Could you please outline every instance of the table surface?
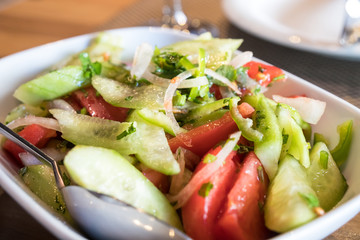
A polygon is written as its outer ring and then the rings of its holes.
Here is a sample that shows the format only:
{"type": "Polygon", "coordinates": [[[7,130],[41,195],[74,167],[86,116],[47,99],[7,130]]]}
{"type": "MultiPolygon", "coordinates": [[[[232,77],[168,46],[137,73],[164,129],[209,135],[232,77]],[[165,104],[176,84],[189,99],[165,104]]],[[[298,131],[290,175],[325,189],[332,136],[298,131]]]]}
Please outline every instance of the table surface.
{"type": "MultiPolygon", "coordinates": [[[[0,52],[1,57],[36,46],[50,42],[86,33],[114,28],[138,26],[147,24],[150,19],[160,20],[163,0],[100,0],[64,0],[60,1],[48,0],[1,0],[0,5],[0,52]]],[[[240,49],[253,51],[255,56],[278,66],[315,84],[360,107],[360,62],[342,60],[296,50],[277,45],[252,36],[237,28],[228,21],[221,10],[221,0],[201,0],[195,1],[183,0],[184,11],[190,16],[195,16],[203,20],[211,22],[219,27],[221,37],[244,38],[244,43],[240,49]]],[[[0,239],[54,239],[54,237],[25,211],[6,193],[0,190],[0,239]]],[[[354,219],[326,238],[327,240],[342,239],[360,239],[360,213],[354,219]]]]}

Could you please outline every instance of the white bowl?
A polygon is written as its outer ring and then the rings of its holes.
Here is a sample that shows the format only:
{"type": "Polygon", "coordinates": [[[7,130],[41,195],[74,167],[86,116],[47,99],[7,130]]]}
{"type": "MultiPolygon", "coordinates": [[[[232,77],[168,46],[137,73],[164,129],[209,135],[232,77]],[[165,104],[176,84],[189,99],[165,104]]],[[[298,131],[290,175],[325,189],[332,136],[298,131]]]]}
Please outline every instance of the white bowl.
{"type": "MultiPolygon", "coordinates": [[[[355,147],[360,145],[360,109],[329,93],[287,72],[289,79],[284,83],[275,84],[268,94],[274,93],[288,95],[305,93],[309,96],[327,102],[327,107],[324,115],[318,125],[314,127],[314,131],[320,132],[330,139],[330,143],[333,147],[337,142],[336,126],[346,120],[354,119],[354,131],[351,151],[343,172],[349,185],[349,189],[343,199],[336,208],[327,213],[323,216],[307,224],[292,231],[279,235],[274,239],[320,239],[332,233],[360,212],[360,165],[359,157],[360,149],[355,147]]],[[[37,74],[66,57],[85,48],[95,33],[55,42],[14,54],[0,59],[0,70],[1,76],[0,101],[2,105],[0,111],[0,121],[4,120],[7,114],[18,102],[12,97],[12,93],[20,84],[29,80],[37,74]]],[[[67,224],[55,214],[36,196],[25,186],[17,173],[18,168],[7,160],[7,154],[0,150],[0,183],[4,190],[10,195],[38,221],[58,238],[63,239],[84,239],[85,236],[67,224]]],[[[161,47],[174,42],[193,38],[195,36],[175,31],[157,28],[140,27],[111,30],[111,32],[123,36],[124,42],[124,59],[130,60],[137,46],[144,42],[161,47]]]]}

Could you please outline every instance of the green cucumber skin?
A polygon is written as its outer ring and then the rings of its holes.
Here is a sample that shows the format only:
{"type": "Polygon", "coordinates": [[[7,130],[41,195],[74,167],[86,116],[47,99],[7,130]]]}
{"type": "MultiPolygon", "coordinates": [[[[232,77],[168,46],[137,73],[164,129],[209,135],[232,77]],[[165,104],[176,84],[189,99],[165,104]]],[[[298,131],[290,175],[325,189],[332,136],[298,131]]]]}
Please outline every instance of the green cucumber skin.
{"type": "Polygon", "coordinates": [[[79,66],[68,66],[61,69],[48,73],[23,84],[15,90],[14,97],[26,104],[33,105],[39,105],[42,101],[47,100],[52,100],[61,97],[90,83],[90,80],[84,78],[82,68],[79,66]]]}
{"type": "Polygon", "coordinates": [[[159,127],[141,122],[119,122],[78,114],[71,113],[60,109],[49,110],[59,122],[63,138],[71,142],[76,145],[85,145],[101,147],[113,149],[124,155],[130,155],[134,154],[142,163],[151,168],[167,175],[173,175],[180,172],[180,168],[171,151],[166,138],[164,130],[159,127]],[[118,140],[120,134],[129,129],[132,123],[136,131],[118,140]]]}
{"type": "Polygon", "coordinates": [[[247,96],[244,100],[254,107],[256,111],[254,115],[255,119],[254,120],[255,129],[259,131],[263,134],[262,140],[254,143],[254,149],[255,153],[262,163],[269,178],[271,180],[273,179],[277,171],[278,167],[278,162],[280,157],[282,145],[282,136],[279,124],[277,118],[273,109],[266,99],[264,95],[260,94],[259,95],[247,96]]]}
{"type": "Polygon", "coordinates": [[[148,213],[166,222],[175,227],[182,229],[180,220],[176,212],[164,195],[137,169],[132,165],[117,152],[113,150],[97,147],[77,145],[66,156],[64,160],[64,164],[72,180],[84,188],[113,196],[143,210],[148,213]]]}
{"type": "Polygon", "coordinates": [[[310,167],[307,169],[308,177],[312,184],[312,187],[315,191],[319,199],[320,205],[325,211],[331,210],[342,198],[346,192],[348,188],[347,182],[338,167],[325,143],[321,142],[317,142],[313,147],[310,153],[310,157],[311,163],[310,167]],[[328,162],[326,170],[321,166],[320,161],[320,152],[325,150],[328,154],[328,162]]]}
{"type": "Polygon", "coordinates": [[[292,117],[291,113],[288,109],[283,107],[285,105],[278,104],[276,111],[277,115],[279,124],[283,134],[285,134],[288,136],[287,141],[282,148],[282,156],[285,156],[286,154],[290,154],[293,156],[306,168],[310,167],[309,149],[307,141],[301,128],[298,124],[292,117]]]}
{"type": "Polygon", "coordinates": [[[146,108],[142,108],[144,109],[136,110],[135,110],[140,117],[146,122],[153,124],[160,127],[164,129],[164,131],[172,135],[172,136],[176,136],[175,135],[171,127],[171,121],[164,113],[154,110],[153,110],[146,108]]]}
{"type": "Polygon", "coordinates": [[[311,194],[316,196],[315,192],[312,188],[305,169],[298,161],[290,155],[286,155],[283,159],[280,160],[278,172],[273,180],[270,184],[264,209],[265,223],[269,229],[278,232],[285,232],[295,228],[313,220],[317,216],[311,207],[302,198],[300,194],[311,194]]]}

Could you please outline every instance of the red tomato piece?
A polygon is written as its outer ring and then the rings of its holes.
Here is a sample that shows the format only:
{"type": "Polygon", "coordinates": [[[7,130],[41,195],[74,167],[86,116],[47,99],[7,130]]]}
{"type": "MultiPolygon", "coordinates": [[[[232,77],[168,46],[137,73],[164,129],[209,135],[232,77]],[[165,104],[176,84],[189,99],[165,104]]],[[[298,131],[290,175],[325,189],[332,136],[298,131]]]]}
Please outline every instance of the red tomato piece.
{"type": "Polygon", "coordinates": [[[260,161],[257,157],[254,152],[250,152],[245,158],[243,164],[232,188],[230,192],[228,193],[225,205],[216,227],[216,234],[218,239],[236,239],[240,240],[255,239],[265,239],[269,231],[265,226],[262,208],[264,204],[268,185],[268,179],[260,161]]]}
{"type": "Polygon", "coordinates": [[[129,110],[126,108],[116,107],[106,102],[101,96],[97,94],[95,89],[93,87],[89,87],[84,89],[78,90],[73,93],[73,96],[81,106],[86,108],[87,111],[91,116],[96,117],[123,122],[127,118],[127,114],[129,110]]]}
{"type": "Polygon", "coordinates": [[[159,172],[149,168],[146,168],[142,170],[143,175],[151,181],[160,191],[164,193],[168,193],[170,185],[169,178],[168,176],[163,174],[159,172]]]}
{"type": "Polygon", "coordinates": [[[68,95],[70,96],[66,96],[64,99],[67,103],[71,105],[71,106],[76,112],[80,112],[82,108],[82,107],[78,102],[76,98],[75,99],[74,95],[68,95]]]}
{"type": "MultiPolygon", "coordinates": [[[[201,186],[194,193],[182,208],[182,218],[185,232],[192,238],[196,240],[199,239],[215,239],[214,229],[217,216],[225,200],[227,192],[229,191],[232,185],[233,179],[236,174],[239,158],[234,150],[227,158],[224,163],[213,176],[208,179],[203,179],[201,184],[211,183],[212,187],[207,196],[200,196],[198,192],[201,186]]],[[[197,167],[194,174],[195,174],[207,164],[212,164],[210,163],[205,163],[201,161],[197,167]]],[[[209,153],[215,155],[221,150],[220,146],[215,149],[210,150],[209,153]]]]}
{"type": "MultiPolygon", "coordinates": [[[[40,148],[44,147],[50,138],[56,137],[56,131],[51,129],[48,129],[36,124],[32,124],[27,126],[22,130],[18,133],[19,135],[37,147],[40,148]]],[[[22,164],[18,154],[24,152],[26,151],[13,142],[9,140],[6,140],[3,146],[3,148],[9,152],[16,159],[22,164]]]]}
{"type": "Polygon", "coordinates": [[[251,61],[247,63],[243,66],[249,68],[247,72],[250,78],[254,79],[259,82],[259,84],[266,87],[269,83],[270,83],[275,80],[274,79],[283,75],[284,75],[284,73],[280,68],[262,63],[254,61],[251,61]]]}
{"type": "Polygon", "coordinates": [[[214,84],[210,87],[209,92],[213,94],[216,99],[218,100],[223,98],[220,92],[219,87],[218,85],[214,84]]]}
{"type": "MultiPolygon", "coordinates": [[[[230,134],[238,130],[238,128],[236,124],[231,117],[229,113],[225,113],[223,117],[217,120],[213,121],[209,123],[195,128],[183,134],[184,138],[191,140],[191,146],[187,146],[184,142],[181,137],[175,137],[168,140],[169,146],[174,153],[180,146],[189,150],[193,152],[199,156],[203,156],[207,152],[214,146],[221,141],[226,140],[230,134]]],[[[250,105],[246,103],[243,103],[238,106],[239,111],[244,118],[250,117],[254,111],[254,108],[250,105]]]]}

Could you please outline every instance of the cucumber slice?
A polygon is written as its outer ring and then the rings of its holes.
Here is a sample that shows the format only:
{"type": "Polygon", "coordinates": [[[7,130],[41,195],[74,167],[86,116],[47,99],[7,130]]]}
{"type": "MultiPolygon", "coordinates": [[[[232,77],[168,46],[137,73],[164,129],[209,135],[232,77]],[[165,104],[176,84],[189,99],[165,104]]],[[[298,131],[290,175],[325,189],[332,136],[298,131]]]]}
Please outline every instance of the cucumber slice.
{"type": "Polygon", "coordinates": [[[296,158],[306,168],[310,167],[309,149],[309,145],[306,140],[301,128],[293,118],[286,105],[278,104],[277,107],[276,112],[279,124],[282,131],[283,138],[282,155],[282,159],[286,154],[290,154],[296,158]]]}
{"type": "Polygon", "coordinates": [[[12,109],[11,111],[7,116],[5,120],[5,123],[8,123],[16,119],[27,116],[28,115],[33,115],[41,117],[44,117],[48,115],[49,113],[47,108],[43,106],[33,106],[25,104],[21,104],[12,109]]]}
{"type": "Polygon", "coordinates": [[[164,109],[164,102],[163,104],[165,89],[155,85],[148,85],[136,87],[110,79],[98,76],[94,76],[92,79],[92,84],[93,86],[107,102],[115,106],[120,107],[137,109],[142,108],[157,109],[164,109]]]}
{"type": "Polygon", "coordinates": [[[20,174],[24,182],[29,188],[33,192],[43,201],[55,211],[65,218],[70,223],[73,221],[67,209],[61,193],[58,188],[55,181],[54,173],[51,167],[45,164],[39,165],[33,165],[25,167],[20,170],[20,174]]]}
{"type": "Polygon", "coordinates": [[[271,230],[278,232],[285,232],[295,228],[308,222],[317,217],[314,211],[310,203],[306,200],[304,196],[315,199],[316,201],[316,192],[311,188],[311,184],[308,179],[305,168],[294,158],[290,155],[286,155],[280,162],[278,171],[275,177],[271,183],[268,190],[268,197],[267,197],[264,209],[265,225],[271,230]]]}
{"type": "Polygon", "coordinates": [[[206,66],[215,69],[221,65],[228,64],[232,57],[233,52],[238,49],[241,44],[243,40],[241,39],[233,39],[204,38],[198,39],[178,42],[167,46],[161,49],[161,51],[173,51],[183,55],[187,56],[189,60],[197,63],[199,51],[200,47],[205,50],[206,58],[206,66]]]}
{"type": "Polygon", "coordinates": [[[124,155],[129,155],[134,154],[138,159],[148,167],[168,175],[179,174],[180,168],[171,151],[169,146],[163,129],[159,127],[141,122],[119,122],[73,113],[58,109],[49,110],[59,122],[63,138],[71,142],[76,145],[86,145],[102,147],[113,149],[124,155]]]}
{"type": "Polygon", "coordinates": [[[325,211],[329,211],[341,200],[345,193],[348,187],[345,179],[331,155],[330,152],[325,143],[321,142],[317,142],[312,149],[310,153],[311,166],[307,169],[308,177],[312,183],[312,187],[315,191],[319,199],[320,205],[325,211]],[[326,160],[321,160],[320,155],[322,151],[325,156],[326,160]]]}
{"type": "Polygon", "coordinates": [[[54,71],[48,73],[23,84],[15,90],[14,97],[26,104],[33,105],[39,105],[42,101],[46,100],[50,100],[61,97],[90,83],[89,79],[84,78],[83,73],[82,67],[78,66],[68,66],[61,69],[54,71]]]}
{"type": "Polygon", "coordinates": [[[155,110],[151,110],[147,108],[142,108],[144,109],[136,110],[137,113],[143,120],[160,127],[164,129],[165,131],[166,132],[174,136],[176,136],[175,135],[171,127],[171,120],[162,112],[157,111],[155,110]]]}
{"type": "Polygon", "coordinates": [[[271,181],[274,177],[278,168],[278,163],[281,152],[282,146],[282,136],[280,127],[277,118],[273,109],[263,94],[257,94],[259,95],[247,96],[244,100],[254,107],[256,111],[253,117],[255,129],[261,132],[263,136],[262,140],[254,143],[254,150],[257,156],[260,160],[263,165],[268,176],[271,181]]]}
{"type": "Polygon", "coordinates": [[[88,146],[75,146],[66,156],[64,160],[64,164],[71,178],[78,184],[84,188],[112,196],[126,202],[135,207],[139,208],[152,215],[164,221],[177,228],[181,229],[181,224],[177,213],[163,194],[137,169],[132,165],[117,152],[113,150],[103,148],[88,146]]]}

